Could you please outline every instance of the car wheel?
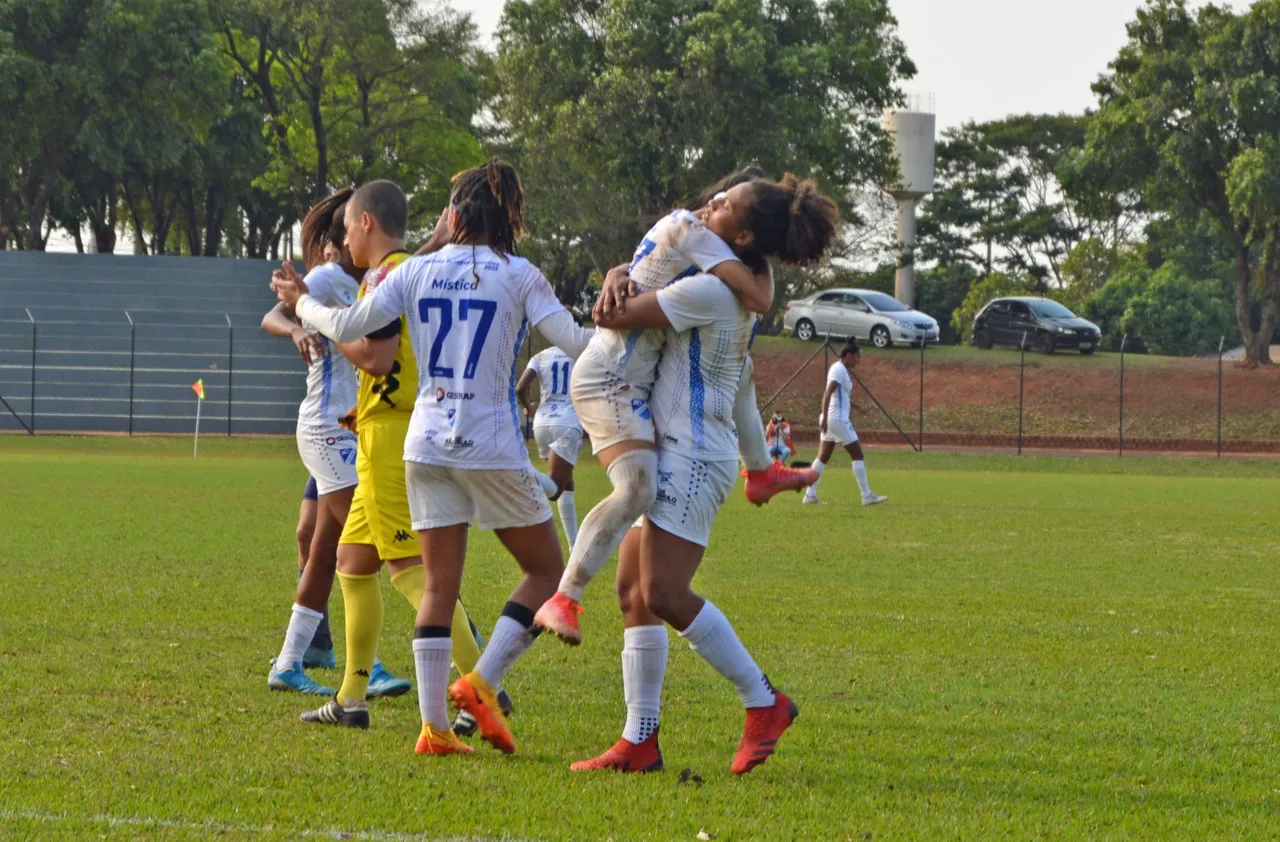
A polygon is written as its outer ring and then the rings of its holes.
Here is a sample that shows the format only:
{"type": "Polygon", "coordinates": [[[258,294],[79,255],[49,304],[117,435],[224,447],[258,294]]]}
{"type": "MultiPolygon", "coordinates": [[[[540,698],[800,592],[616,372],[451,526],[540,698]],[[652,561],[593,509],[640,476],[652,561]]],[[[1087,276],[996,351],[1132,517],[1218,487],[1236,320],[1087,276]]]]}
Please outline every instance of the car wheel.
{"type": "Polygon", "coordinates": [[[797,322],[794,331],[794,336],[803,341],[810,341],[816,336],[816,330],[814,325],[809,319],[802,319],[797,322]]]}
{"type": "Polygon", "coordinates": [[[974,345],[980,349],[987,350],[992,348],[993,344],[990,332],[986,329],[978,329],[974,335],[974,345]]]}
{"type": "Polygon", "coordinates": [[[873,346],[878,349],[884,349],[888,348],[892,345],[892,341],[890,333],[888,329],[881,325],[877,325],[871,330],[870,339],[873,346]]]}
{"type": "Polygon", "coordinates": [[[1056,347],[1053,337],[1046,333],[1041,336],[1038,341],[1038,350],[1043,354],[1050,355],[1055,353],[1056,347]]]}

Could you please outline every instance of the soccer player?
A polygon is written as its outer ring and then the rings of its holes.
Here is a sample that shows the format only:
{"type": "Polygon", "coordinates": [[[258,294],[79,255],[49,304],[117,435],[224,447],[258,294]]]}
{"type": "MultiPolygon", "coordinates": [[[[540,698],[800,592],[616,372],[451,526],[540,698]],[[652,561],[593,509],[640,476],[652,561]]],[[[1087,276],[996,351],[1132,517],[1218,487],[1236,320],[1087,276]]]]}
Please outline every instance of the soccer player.
{"type": "MultiPolygon", "coordinates": [[[[391,573],[392,584],[417,611],[425,589],[422,558],[409,513],[402,458],[418,373],[406,329],[397,313],[370,332],[338,338],[338,343],[358,344],[364,355],[358,364],[365,373],[358,381],[356,426],[358,433],[355,472],[359,479],[337,550],[337,570],[346,610],[347,654],[343,684],[331,702],[302,716],[303,722],[367,728],[370,720],[366,701],[377,664],[376,651],[384,613],[378,574],[385,563],[391,573]]],[[[368,267],[356,301],[366,298],[409,256],[402,246],[408,219],[408,202],[402,191],[390,181],[374,181],[357,189],[344,207],[345,242],[355,266],[368,267]]],[[[463,673],[473,668],[480,655],[464,610],[455,603],[450,623],[456,644],[452,656],[463,673]]],[[[286,263],[273,279],[273,284],[309,288],[286,263]]],[[[410,689],[405,681],[400,693],[410,689]]]]}
{"type": "MultiPolygon", "coordinates": [[[[560,304],[540,270],[513,252],[523,228],[523,192],[513,167],[493,159],[455,177],[450,209],[438,230],[449,242],[437,251],[408,261],[348,310],[326,308],[305,295],[305,285],[295,277],[274,282],[278,295],[335,341],[349,339],[404,317],[423,368],[408,435],[404,442],[402,470],[428,576],[413,641],[423,728],[414,749],[418,754],[441,755],[472,752],[449,728],[446,696],[476,719],[480,737],[507,754],[516,748],[495,696],[504,676],[535,641],[533,610],[552,594],[563,570],[563,558],[546,497],[533,471],[520,426],[515,391],[518,355],[530,326],[572,357],[581,352],[589,336],[560,304]],[[525,574],[509,599],[475,668],[448,687],[451,617],[462,577],[469,524],[493,530],[525,574]]],[[[346,707],[347,698],[330,704],[346,707]]]]}
{"type": "Polygon", "coordinates": [[[524,408],[526,415],[533,418],[533,431],[540,458],[547,460],[550,477],[557,489],[548,498],[556,503],[568,544],[571,550],[576,540],[578,528],[574,495],[574,471],[582,443],[583,431],[569,395],[569,384],[574,360],[558,348],[551,347],[532,357],[516,386],[517,395],[524,408]],[[535,408],[530,398],[530,390],[535,379],[539,384],[539,402],[535,408]]]}
{"type": "MultiPolygon", "coordinates": [[[[850,338],[841,349],[839,358],[828,371],[820,418],[821,441],[818,456],[812,467],[821,476],[836,446],[842,446],[851,456],[854,477],[861,491],[863,506],[877,505],[886,501],[888,497],[874,494],[869,486],[863,453],[856,430],[850,419],[851,407],[864,417],[869,413],[851,401],[853,383],[851,375],[861,359],[860,347],[855,339],[850,338]]],[[[824,505],[817,496],[817,484],[816,480],[807,490],[802,502],[811,505],[824,505]]]]}
{"type": "MultiPolygon", "coordinates": [[[[654,382],[663,336],[662,331],[599,329],[576,367],[571,385],[573,401],[596,454],[609,475],[614,491],[587,514],[557,593],[537,614],[538,625],[573,646],[582,641],[578,617],[585,588],[612,554],[634,520],[648,510],[658,492],[657,455],[651,410],[647,399],[654,382]]],[[[765,179],[749,178],[722,192],[696,214],[685,209],[671,213],[651,229],[638,248],[627,274],[640,290],[654,291],[696,271],[714,274],[743,297],[744,304],[763,313],[772,305],[773,283],[768,258],[776,256],[785,263],[802,264],[819,259],[834,236],[837,222],[805,204],[792,208],[790,188],[765,179]]],[[[764,446],[763,428],[753,402],[750,408],[759,460],[773,476],[787,479],[769,490],[770,495],[786,488],[797,489],[817,478],[773,464],[764,446]]],[[[737,414],[736,390],[731,390],[727,402],[698,404],[698,414],[728,417],[737,414]]],[[[744,357],[737,376],[749,383],[752,375],[744,357]]],[[[700,383],[690,383],[694,398],[703,398],[700,383]]]]}
{"type": "MultiPolygon", "coordinates": [[[[799,711],[789,698],[773,688],[718,608],[690,589],[708,543],[714,518],[736,484],[738,443],[731,415],[704,411],[706,407],[733,403],[752,332],[751,315],[725,286],[706,274],[698,276],[633,299],[624,314],[599,318],[602,325],[618,328],[666,328],[653,398],[653,415],[658,434],[659,490],[638,534],[632,529],[619,561],[617,589],[624,617],[623,682],[628,715],[621,741],[600,756],[572,765],[573,770],[613,769],[641,772],[664,768],[658,738],[660,699],[668,650],[666,623],[676,629],[693,650],[736,687],[747,711],[744,733],[731,767],[739,775],[765,762],[799,711]]],[[[788,207],[808,220],[826,220],[833,230],[838,219],[838,208],[813,185],[788,176],[773,187],[788,207]]],[[[741,226],[746,203],[716,202],[710,212],[728,227],[741,226]]],[[[807,225],[794,244],[810,253],[826,247],[825,225],[807,225]]]]}
{"type": "Polygon", "coordinates": [[[780,413],[775,412],[766,430],[766,435],[769,445],[769,452],[772,458],[784,464],[788,461],[794,452],[791,425],[780,413]]]}
{"type": "MultiPolygon", "coordinates": [[[[265,315],[261,325],[266,332],[292,339],[308,366],[306,395],[299,408],[296,434],[299,454],[311,477],[304,498],[298,533],[300,555],[306,538],[305,559],[302,563],[295,602],[282,648],[268,675],[270,689],[329,696],[335,691],[312,680],[304,671],[304,666],[336,666],[328,625],[327,604],[336,568],[338,541],[348,516],[356,481],[356,436],[341,427],[339,419],[356,400],[356,372],[351,362],[336,350],[351,354],[359,361],[361,346],[337,348],[301,324],[291,310],[279,304],[265,315]],[[314,490],[314,505],[306,506],[306,499],[314,490]],[[309,508],[314,515],[310,523],[303,526],[309,508]]],[[[344,246],[343,212],[352,192],[346,189],[326,198],[309,211],[301,226],[308,284],[317,298],[333,306],[349,306],[358,296],[357,270],[344,246]]],[[[375,663],[369,693],[373,697],[406,693],[410,683],[391,674],[375,663]]]]}

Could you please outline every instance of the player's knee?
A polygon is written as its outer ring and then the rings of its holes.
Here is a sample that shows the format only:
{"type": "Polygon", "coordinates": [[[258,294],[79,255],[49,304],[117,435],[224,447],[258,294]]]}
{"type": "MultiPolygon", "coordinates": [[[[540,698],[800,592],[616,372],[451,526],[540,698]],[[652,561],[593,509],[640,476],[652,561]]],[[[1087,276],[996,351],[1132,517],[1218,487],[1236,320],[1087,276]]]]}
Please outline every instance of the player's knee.
{"type": "Polygon", "coordinates": [[[658,484],[656,471],[645,465],[639,465],[626,472],[614,492],[626,520],[634,520],[649,510],[657,496],[658,484]]]}
{"type": "Polygon", "coordinates": [[[643,584],[642,590],[645,606],[651,614],[667,622],[671,622],[670,617],[674,616],[682,597],[687,593],[687,588],[673,586],[656,579],[643,584]]]}
{"type": "Polygon", "coordinates": [[[635,609],[643,604],[642,596],[638,582],[629,580],[624,580],[615,582],[615,589],[621,613],[625,615],[629,614],[635,609]]]}
{"type": "Polygon", "coordinates": [[[296,530],[296,538],[298,547],[300,552],[304,557],[309,555],[310,549],[314,535],[314,525],[308,522],[300,522],[296,530]]]}

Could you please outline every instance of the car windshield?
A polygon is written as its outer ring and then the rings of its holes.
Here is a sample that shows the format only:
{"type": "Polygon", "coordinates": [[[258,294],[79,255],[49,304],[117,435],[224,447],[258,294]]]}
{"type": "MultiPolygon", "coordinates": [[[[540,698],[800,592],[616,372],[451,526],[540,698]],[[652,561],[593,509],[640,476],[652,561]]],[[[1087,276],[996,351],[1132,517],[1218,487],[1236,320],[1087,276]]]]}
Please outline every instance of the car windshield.
{"type": "Polygon", "coordinates": [[[1054,301],[1048,300],[1030,302],[1030,305],[1036,314],[1042,318],[1057,319],[1065,319],[1076,318],[1074,313],[1062,305],[1054,301]]]}
{"type": "Polygon", "coordinates": [[[876,292],[861,293],[860,297],[875,310],[881,312],[899,312],[908,311],[910,308],[904,305],[893,298],[885,294],[876,292]]]}

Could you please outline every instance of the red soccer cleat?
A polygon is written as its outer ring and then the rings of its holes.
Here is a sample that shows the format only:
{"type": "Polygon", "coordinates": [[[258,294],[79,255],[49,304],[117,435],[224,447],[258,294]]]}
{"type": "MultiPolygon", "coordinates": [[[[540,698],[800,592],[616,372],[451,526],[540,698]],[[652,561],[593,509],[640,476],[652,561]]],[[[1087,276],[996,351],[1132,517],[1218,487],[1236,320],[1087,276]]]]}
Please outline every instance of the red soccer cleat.
{"type": "Polygon", "coordinates": [[[771,707],[747,709],[743,736],[731,765],[731,771],[737,775],[745,774],[763,763],[774,753],[779,739],[798,715],[798,707],[785,694],[775,691],[775,703],[771,707]]]}
{"type": "Polygon", "coordinates": [[[430,724],[425,724],[415,746],[415,753],[419,755],[429,755],[440,756],[454,754],[470,754],[474,752],[473,748],[461,742],[452,731],[442,731],[434,729],[430,724]]]}
{"type": "Polygon", "coordinates": [[[653,733],[640,744],[635,744],[623,739],[599,756],[572,764],[570,768],[574,771],[610,770],[631,773],[640,773],[662,771],[664,767],[663,758],[658,743],[658,731],[656,728],[653,733]]]}
{"type": "Polygon", "coordinates": [[[477,673],[472,672],[454,682],[449,689],[449,695],[456,708],[470,714],[476,721],[479,734],[483,740],[506,754],[514,753],[516,749],[515,741],[506,723],[495,693],[477,673]]]}
{"type": "Polygon", "coordinates": [[[748,500],[758,506],[764,505],[773,497],[785,491],[799,491],[818,482],[819,474],[811,469],[797,469],[787,468],[779,462],[773,462],[768,469],[760,471],[743,471],[742,476],[746,477],[745,492],[748,500]]]}
{"type": "Polygon", "coordinates": [[[570,645],[576,646],[581,643],[581,632],[577,617],[585,612],[578,602],[562,593],[558,592],[539,608],[534,618],[535,625],[570,645]]]}

